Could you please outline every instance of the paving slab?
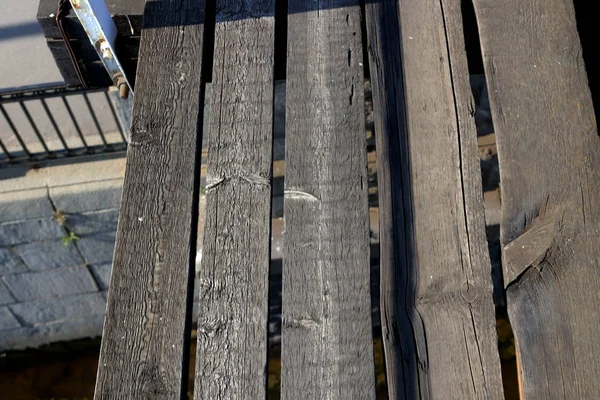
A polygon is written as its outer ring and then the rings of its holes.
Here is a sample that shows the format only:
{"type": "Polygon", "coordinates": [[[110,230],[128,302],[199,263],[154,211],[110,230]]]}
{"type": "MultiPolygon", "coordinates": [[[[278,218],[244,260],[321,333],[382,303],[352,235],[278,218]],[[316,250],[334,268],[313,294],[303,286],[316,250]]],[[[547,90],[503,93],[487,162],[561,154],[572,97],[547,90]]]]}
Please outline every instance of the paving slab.
{"type": "Polygon", "coordinates": [[[98,155],[77,159],[51,160],[39,162],[34,165],[19,165],[0,169],[0,193],[4,193],[31,189],[51,187],[71,185],[80,183],[100,181],[114,179],[123,179],[125,170],[126,157],[123,153],[98,155]]]}
{"type": "Polygon", "coordinates": [[[98,289],[92,276],[86,266],[80,266],[76,267],[62,267],[44,271],[10,275],[3,277],[4,282],[18,301],[24,301],[56,297],[76,294],[97,291],[98,289]]]}
{"type": "Polygon", "coordinates": [[[67,234],[54,218],[26,220],[16,222],[0,223],[0,247],[13,246],[18,244],[29,243],[42,240],[61,238],[67,234]]]}
{"type": "Polygon", "coordinates": [[[97,281],[99,284],[101,290],[107,290],[109,286],[111,273],[112,269],[112,263],[106,263],[108,264],[94,265],[90,266],[90,268],[97,281]]]}
{"type": "Polygon", "coordinates": [[[9,306],[13,313],[25,323],[32,325],[40,325],[45,322],[74,320],[78,318],[85,318],[96,315],[104,315],[106,306],[106,303],[100,292],[96,292],[72,296],[68,296],[51,299],[20,303],[9,306]]]}
{"type": "Polygon", "coordinates": [[[57,240],[52,240],[36,242],[17,246],[14,249],[31,271],[38,271],[55,268],[77,266],[85,263],[78,251],[73,242],[64,243],[61,239],[57,240]]]}
{"type": "Polygon", "coordinates": [[[98,265],[108,263],[112,263],[114,251],[116,232],[110,232],[100,233],[91,235],[83,236],[77,241],[77,245],[80,251],[88,263],[92,265],[96,264],[98,265]]]}
{"type": "Polygon", "coordinates": [[[14,316],[8,308],[9,307],[0,307],[0,335],[2,335],[2,331],[6,329],[12,329],[21,327],[19,322],[14,316]]]}
{"type": "Polygon", "coordinates": [[[20,258],[14,251],[12,248],[0,248],[0,276],[9,275],[9,274],[25,272],[28,270],[25,265],[20,258]]]}
{"type": "Polygon", "coordinates": [[[50,217],[52,216],[54,211],[51,203],[47,195],[47,190],[43,188],[34,189],[3,193],[0,193],[0,223],[12,221],[50,217]]]}
{"type": "Polygon", "coordinates": [[[110,210],[105,210],[90,212],[70,214],[66,216],[65,226],[68,230],[77,234],[78,235],[83,235],[102,232],[113,231],[117,231],[117,226],[119,211],[118,209],[108,209],[110,210]]]}
{"type": "Polygon", "coordinates": [[[14,303],[15,299],[11,294],[5,284],[0,280],[0,305],[4,305],[14,303]]]}

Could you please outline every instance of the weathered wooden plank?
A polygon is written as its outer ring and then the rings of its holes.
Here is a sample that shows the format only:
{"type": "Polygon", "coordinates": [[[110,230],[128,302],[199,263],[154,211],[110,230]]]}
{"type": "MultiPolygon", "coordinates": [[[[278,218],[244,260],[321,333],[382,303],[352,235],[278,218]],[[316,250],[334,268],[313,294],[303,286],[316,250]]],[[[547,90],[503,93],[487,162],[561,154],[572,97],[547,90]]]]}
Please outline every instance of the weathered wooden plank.
{"type": "MultiPolygon", "coordinates": [[[[145,0],[105,0],[108,10],[112,14],[119,36],[140,35],[143,22],[144,7],[146,2],[145,0]]],[[[61,33],[57,26],[55,17],[57,12],[57,8],[58,0],[40,0],[38,5],[37,18],[43,33],[46,38],[62,39],[61,33]]],[[[71,38],[85,39],[87,36],[75,13],[70,10],[64,17],[64,25],[71,38]]]]}
{"type": "Polygon", "coordinates": [[[200,299],[198,323],[198,338],[195,389],[195,399],[260,399],[266,397],[267,332],[268,324],[268,279],[270,256],[272,143],[273,139],[274,45],[274,2],[270,0],[217,0],[217,7],[211,108],[209,130],[209,145],[203,254],[200,273],[200,299]]]}
{"type": "MultiPolygon", "coordinates": [[[[53,54],[56,65],[60,73],[65,84],[71,86],[77,86],[81,84],[79,77],[77,74],[72,62],[70,58],[55,57],[56,46],[50,49],[53,54]]],[[[110,80],[106,72],[100,71],[100,77],[103,78],[105,77],[110,80]]],[[[66,50],[64,48],[58,51],[66,50]]],[[[103,68],[103,65],[99,65],[103,68]]],[[[60,43],[63,45],[65,43],[60,43]]]]}
{"type": "MultiPolygon", "coordinates": [[[[100,61],[97,52],[91,44],[89,40],[85,41],[81,40],[71,40],[69,42],[72,49],[82,61],[100,61]]],[[[55,59],[70,59],[69,53],[65,41],[52,39],[47,41],[47,45],[52,54],[55,59]]]]}
{"type": "Polygon", "coordinates": [[[367,25],[377,139],[380,213],[382,323],[390,398],[489,399],[503,398],[496,332],[489,258],[485,236],[484,215],[473,112],[475,107],[471,98],[459,0],[399,2],[387,1],[366,3],[367,25]]]}
{"type": "Polygon", "coordinates": [[[359,1],[308,1],[293,0],[289,2],[286,119],[286,170],[284,200],[285,236],[283,275],[282,360],[281,395],[283,399],[365,399],[374,398],[374,371],[370,305],[369,227],[366,143],[364,119],[362,50],[359,1]]]}
{"type": "Polygon", "coordinates": [[[127,159],[115,253],[95,394],[95,399],[179,399],[186,391],[191,312],[191,294],[189,288],[193,278],[196,221],[197,213],[200,156],[197,135],[201,123],[200,90],[204,13],[204,1],[171,0],[147,2],[153,6],[146,14],[140,52],[140,63],[127,159]]]}
{"type": "MultiPolygon", "coordinates": [[[[100,60],[99,56],[89,40],[90,39],[81,39],[77,40],[70,40],[70,45],[79,60],[84,63],[88,63],[100,60]]],[[[140,37],[128,37],[126,38],[119,38],[117,44],[119,55],[124,60],[138,57],[140,37]]],[[[55,59],[68,59],[69,55],[65,41],[58,39],[47,39],[47,45],[55,59]]]]}
{"type": "MultiPolygon", "coordinates": [[[[81,85],[81,83],[71,59],[68,55],[68,52],[63,41],[54,41],[48,42],[49,48],[54,58],[56,65],[60,72],[65,84],[74,86],[81,85]]],[[[106,87],[114,85],[108,74],[104,66],[100,60],[83,62],[85,61],[79,59],[78,64],[84,80],[88,87],[106,87]]]]}
{"type": "MultiPolygon", "coordinates": [[[[89,39],[85,38],[84,39],[70,40],[69,43],[77,59],[78,65],[81,70],[85,81],[89,87],[109,86],[113,84],[89,39]]],[[[57,39],[48,39],[47,42],[48,47],[65,82],[69,85],[79,85],[80,81],[72,61],[65,41],[57,39]]],[[[135,72],[137,68],[137,62],[140,38],[136,36],[131,36],[127,37],[117,37],[118,56],[128,75],[131,84],[135,85],[135,72]]]]}
{"type": "Polygon", "coordinates": [[[500,2],[474,0],[498,144],[501,172],[502,206],[501,240],[504,246],[504,266],[509,314],[516,337],[523,399],[598,398],[600,394],[600,332],[600,315],[597,310],[600,299],[600,175],[600,142],[580,46],[572,0],[550,0],[542,3],[534,0],[511,0],[500,2]]]}

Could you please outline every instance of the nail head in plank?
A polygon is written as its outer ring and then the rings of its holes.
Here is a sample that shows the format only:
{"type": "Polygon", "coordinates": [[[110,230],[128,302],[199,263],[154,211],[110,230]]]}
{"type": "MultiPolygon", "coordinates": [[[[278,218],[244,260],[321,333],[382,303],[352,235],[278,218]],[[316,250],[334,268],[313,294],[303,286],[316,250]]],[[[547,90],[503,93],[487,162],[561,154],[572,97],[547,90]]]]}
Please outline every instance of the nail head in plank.
{"type": "Polygon", "coordinates": [[[131,130],[131,140],[128,150],[115,253],[95,394],[96,399],[128,398],[178,399],[186,390],[191,311],[189,284],[193,278],[192,233],[194,225],[199,177],[194,174],[200,163],[197,135],[201,120],[200,87],[204,9],[204,1],[148,1],[140,51],[140,61],[131,130]]]}

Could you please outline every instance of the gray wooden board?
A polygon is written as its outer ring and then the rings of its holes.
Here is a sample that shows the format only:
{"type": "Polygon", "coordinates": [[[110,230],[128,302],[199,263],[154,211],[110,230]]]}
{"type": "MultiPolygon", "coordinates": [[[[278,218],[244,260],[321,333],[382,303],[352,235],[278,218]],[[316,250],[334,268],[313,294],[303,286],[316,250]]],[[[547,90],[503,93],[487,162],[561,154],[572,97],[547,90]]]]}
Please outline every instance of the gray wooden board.
{"type": "Polygon", "coordinates": [[[218,0],[217,5],[211,108],[209,130],[209,145],[206,196],[206,211],[199,291],[198,340],[196,364],[195,399],[263,399],[266,395],[267,332],[268,324],[268,280],[270,257],[270,219],[273,122],[274,64],[274,1],[218,0]]]}
{"type": "MultiPolygon", "coordinates": [[[[112,81],[108,75],[95,50],[87,37],[82,39],[70,40],[70,45],[73,51],[84,76],[85,81],[89,87],[108,86],[113,85],[112,81]]],[[[47,39],[47,45],[51,52],[58,68],[66,84],[71,85],[79,85],[80,83],[65,42],[64,40],[47,39]]],[[[129,81],[133,86],[135,83],[135,74],[139,49],[139,43],[140,39],[137,35],[127,37],[118,37],[117,44],[118,54],[120,61],[129,77],[129,81]]]]}
{"type": "Polygon", "coordinates": [[[200,157],[197,144],[197,135],[201,120],[200,97],[204,10],[204,1],[171,0],[167,1],[151,1],[155,6],[145,17],[146,21],[141,43],[138,79],[118,227],[116,247],[100,356],[95,399],[178,399],[187,389],[187,364],[189,349],[191,310],[189,287],[193,274],[193,236],[199,178],[194,172],[199,170],[200,157]]]}
{"type": "Polygon", "coordinates": [[[503,395],[492,295],[491,269],[485,236],[484,213],[474,118],[474,104],[471,98],[459,0],[401,2],[387,1],[366,5],[368,34],[378,150],[378,171],[380,210],[382,324],[390,398],[481,399],[502,399],[503,395]]]}
{"type": "Polygon", "coordinates": [[[598,310],[600,296],[600,142],[584,65],[572,0],[511,0],[500,2],[474,0],[477,16],[499,154],[502,195],[502,237],[505,281],[509,314],[516,338],[523,399],[598,398],[600,394],[600,316],[598,310]]]}
{"type": "MultiPolygon", "coordinates": [[[[78,60],[83,63],[87,63],[97,61],[101,61],[96,51],[87,37],[86,39],[70,40],[70,45],[78,60]]],[[[140,37],[132,36],[133,37],[119,38],[117,46],[121,62],[122,61],[138,58],[139,46],[140,37]]],[[[63,40],[55,39],[47,39],[47,45],[55,59],[60,58],[70,58],[65,42],[63,40]]]]}
{"type": "Polygon", "coordinates": [[[366,144],[364,121],[362,50],[359,0],[330,2],[293,0],[289,2],[286,119],[286,169],[284,199],[285,239],[284,248],[282,308],[281,399],[374,399],[374,371],[370,305],[369,225],[366,144]]]}
{"type": "MultiPolygon", "coordinates": [[[[84,79],[89,87],[94,87],[109,86],[113,84],[104,66],[98,57],[95,51],[87,40],[82,47],[82,41],[78,41],[74,46],[74,51],[76,55],[78,64],[84,79]]],[[[66,85],[81,85],[80,81],[64,41],[60,40],[48,40],[47,43],[49,49],[52,54],[57,67],[66,85]]],[[[130,67],[132,63],[138,64],[135,60],[127,59],[123,63],[130,67]]],[[[137,50],[135,55],[137,58],[137,50]]]]}
{"type": "MultiPolygon", "coordinates": [[[[139,35],[141,31],[146,0],[105,0],[108,10],[112,16],[120,36],[139,35]]],[[[46,38],[62,39],[61,33],[57,26],[55,17],[57,10],[58,0],[40,0],[37,13],[37,19],[43,33],[46,38]]],[[[75,13],[69,9],[63,19],[65,28],[71,38],[88,38],[75,13]]]]}
{"type": "MultiPolygon", "coordinates": [[[[100,61],[96,51],[89,40],[71,40],[70,45],[74,52],[81,61],[100,61]]],[[[61,40],[49,39],[46,43],[54,58],[57,59],[70,59],[69,53],[65,41],[61,40]]]]}

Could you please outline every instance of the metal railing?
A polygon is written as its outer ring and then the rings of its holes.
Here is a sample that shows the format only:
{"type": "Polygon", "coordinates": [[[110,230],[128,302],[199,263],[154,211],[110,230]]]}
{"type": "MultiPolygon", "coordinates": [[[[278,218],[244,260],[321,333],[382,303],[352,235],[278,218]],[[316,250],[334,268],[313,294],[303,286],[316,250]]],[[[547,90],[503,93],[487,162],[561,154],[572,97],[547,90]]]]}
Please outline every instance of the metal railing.
{"type": "Polygon", "coordinates": [[[107,88],[87,89],[76,87],[52,86],[27,89],[18,91],[0,92],[0,167],[16,163],[31,162],[43,160],[125,151],[127,142],[125,132],[107,88]]]}

